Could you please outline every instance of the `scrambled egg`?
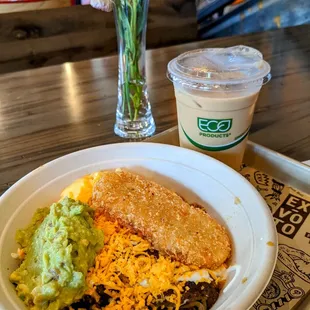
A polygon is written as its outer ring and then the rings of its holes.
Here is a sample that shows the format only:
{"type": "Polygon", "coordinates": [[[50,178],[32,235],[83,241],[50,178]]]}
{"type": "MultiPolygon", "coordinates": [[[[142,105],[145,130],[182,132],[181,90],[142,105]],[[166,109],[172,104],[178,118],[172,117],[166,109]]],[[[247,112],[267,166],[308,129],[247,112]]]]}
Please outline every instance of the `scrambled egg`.
{"type": "Polygon", "coordinates": [[[69,198],[77,200],[87,204],[92,196],[92,192],[94,184],[101,178],[102,174],[103,173],[99,171],[83,177],[73,182],[72,184],[65,188],[61,194],[61,199],[62,199],[66,196],[69,198]]]}

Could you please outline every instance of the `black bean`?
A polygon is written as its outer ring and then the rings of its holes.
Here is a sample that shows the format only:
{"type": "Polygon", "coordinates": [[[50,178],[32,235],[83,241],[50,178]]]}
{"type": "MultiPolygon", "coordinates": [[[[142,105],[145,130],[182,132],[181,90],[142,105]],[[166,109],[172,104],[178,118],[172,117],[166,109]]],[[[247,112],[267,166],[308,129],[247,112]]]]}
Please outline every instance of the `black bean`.
{"type": "Polygon", "coordinates": [[[159,252],[157,250],[153,249],[149,249],[145,251],[147,252],[145,253],[149,253],[147,254],[154,256],[155,258],[159,258],[159,252]]]}
{"type": "Polygon", "coordinates": [[[174,294],[174,290],[172,289],[170,289],[168,290],[163,293],[165,297],[172,296],[170,295],[174,294]]]}
{"type": "Polygon", "coordinates": [[[105,294],[104,290],[105,292],[105,286],[101,284],[100,284],[96,286],[96,291],[100,296],[105,294]]]}
{"type": "Polygon", "coordinates": [[[85,304],[92,305],[96,303],[95,299],[93,299],[95,298],[89,295],[84,295],[82,299],[85,304]]]}
{"type": "Polygon", "coordinates": [[[99,305],[102,307],[104,307],[108,305],[109,304],[109,300],[111,297],[107,294],[105,292],[103,296],[102,294],[99,301],[99,305]]]}
{"type": "Polygon", "coordinates": [[[88,295],[84,295],[82,299],[77,302],[74,303],[70,306],[74,309],[78,309],[81,308],[85,309],[90,310],[92,305],[96,303],[95,299],[92,296],[88,295]]]}
{"type": "Polygon", "coordinates": [[[182,295],[182,303],[186,300],[192,301],[193,300],[199,300],[203,298],[205,298],[207,302],[208,308],[208,309],[211,308],[218,298],[220,289],[212,282],[212,283],[201,282],[196,284],[197,283],[189,281],[185,283],[185,287],[189,287],[189,290],[185,290],[185,291],[182,295]]]}
{"type": "Polygon", "coordinates": [[[112,297],[110,296],[109,295],[105,293],[105,286],[101,284],[100,284],[96,286],[96,292],[100,295],[99,306],[103,307],[108,305],[109,303],[109,299],[112,297]]]}
{"type": "Polygon", "coordinates": [[[72,304],[71,303],[71,308],[75,309],[73,310],[79,310],[77,309],[82,308],[82,306],[81,302],[76,302],[72,304]]]}

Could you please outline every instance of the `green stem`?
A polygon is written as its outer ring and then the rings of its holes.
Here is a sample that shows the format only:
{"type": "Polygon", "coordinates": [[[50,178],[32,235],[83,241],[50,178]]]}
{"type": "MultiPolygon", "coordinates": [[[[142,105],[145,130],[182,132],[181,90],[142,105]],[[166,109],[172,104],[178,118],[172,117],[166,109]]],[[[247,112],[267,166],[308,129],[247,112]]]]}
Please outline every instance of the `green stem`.
{"type": "Polygon", "coordinates": [[[133,59],[137,58],[136,57],[136,49],[135,51],[136,46],[137,36],[136,29],[137,11],[137,4],[135,0],[132,0],[131,13],[131,31],[133,40],[132,43],[133,55],[133,59]]]}
{"type": "MultiPolygon", "coordinates": [[[[129,87],[128,74],[127,69],[126,72],[124,74],[124,81],[123,88],[124,86],[123,101],[123,107],[125,107],[126,102],[127,104],[128,110],[131,121],[132,119],[132,111],[130,101],[130,91],[129,87]]],[[[125,57],[125,62],[127,63],[128,60],[126,54],[125,57]]]]}
{"type": "Polygon", "coordinates": [[[122,105],[123,114],[125,111],[125,106],[127,106],[128,111],[131,121],[138,119],[139,110],[141,105],[143,92],[143,78],[140,73],[139,66],[139,59],[141,55],[140,47],[141,43],[142,33],[144,28],[143,24],[146,20],[145,16],[138,15],[143,13],[143,1],[145,0],[115,0],[115,7],[119,24],[118,31],[120,38],[120,43],[125,45],[119,49],[124,48],[123,53],[124,62],[123,69],[123,79],[122,92],[123,96],[122,105]]]}
{"type": "Polygon", "coordinates": [[[138,119],[137,118],[139,109],[135,109],[134,116],[134,120],[138,119]]]}

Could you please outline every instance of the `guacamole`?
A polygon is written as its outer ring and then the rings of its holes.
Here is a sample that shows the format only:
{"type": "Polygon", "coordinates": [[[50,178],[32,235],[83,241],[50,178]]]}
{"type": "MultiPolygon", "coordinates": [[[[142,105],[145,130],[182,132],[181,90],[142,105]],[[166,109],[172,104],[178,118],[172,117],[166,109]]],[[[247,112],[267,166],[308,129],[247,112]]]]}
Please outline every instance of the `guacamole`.
{"type": "Polygon", "coordinates": [[[19,268],[10,275],[10,280],[16,285],[16,290],[18,295],[30,309],[61,309],[66,306],[71,304],[74,300],[80,299],[86,289],[85,279],[89,268],[93,265],[96,254],[103,246],[103,232],[94,228],[92,216],[93,210],[87,205],[66,197],[59,202],[53,204],[50,208],[40,209],[35,213],[31,223],[26,229],[18,231],[16,235],[17,242],[20,243],[24,250],[26,255],[19,268]]]}

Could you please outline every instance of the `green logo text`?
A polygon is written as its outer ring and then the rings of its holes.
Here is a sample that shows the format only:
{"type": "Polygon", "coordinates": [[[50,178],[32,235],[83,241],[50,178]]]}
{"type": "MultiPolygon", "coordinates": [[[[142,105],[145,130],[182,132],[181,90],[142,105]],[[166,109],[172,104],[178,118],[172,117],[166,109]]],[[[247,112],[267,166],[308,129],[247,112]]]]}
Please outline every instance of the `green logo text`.
{"type": "Polygon", "coordinates": [[[199,118],[198,116],[197,120],[199,129],[204,132],[217,133],[223,133],[227,132],[231,129],[232,125],[232,119],[211,119],[199,118]]]}

